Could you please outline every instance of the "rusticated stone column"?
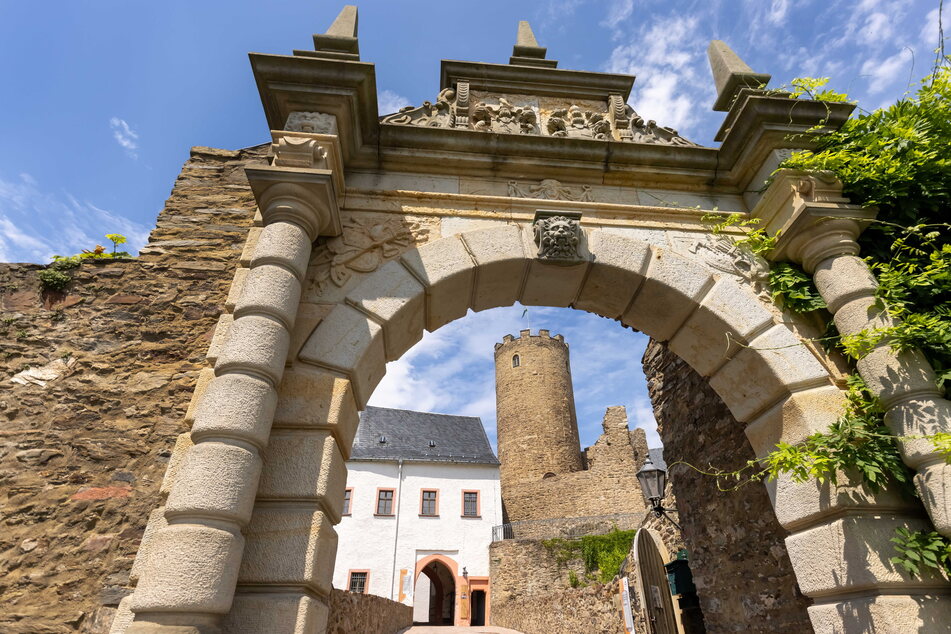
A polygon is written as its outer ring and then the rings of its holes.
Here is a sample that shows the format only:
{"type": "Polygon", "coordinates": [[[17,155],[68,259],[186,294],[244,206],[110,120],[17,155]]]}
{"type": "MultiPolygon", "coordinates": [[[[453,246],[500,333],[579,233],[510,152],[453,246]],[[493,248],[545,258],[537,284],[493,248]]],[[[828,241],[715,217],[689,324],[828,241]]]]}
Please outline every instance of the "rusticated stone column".
{"type": "MultiPolygon", "coordinates": [[[[893,326],[895,321],[875,298],[877,281],[865,262],[858,257],[859,247],[856,241],[864,226],[874,216],[874,211],[846,204],[841,196],[841,183],[784,172],[772,185],[780,194],[764,196],[764,203],[786,200],[775,208],[773,216],[761,215],[767,222],[767,227],[782,228],[773,258],[797,261],[813,276],[817,289],[826,302],[840,333],[846,335],[893,326]]],[[[927,360],[919,350],[896,352],[885,339],[857,363],[858,371],[885,408],[885,422],[896,436],[918,436],[951,431],[951,402],[943,398],[936,385],[936,375],[927,360]]],[[[901,440],[900,447],[904,462],[916,471],[915,485],[935,527],[942,535],[951,536],[951,469],[927,439],[901,440]]]]}
{"type": "Polygon", "coordinates": [[[262,466],[261,453],[266,447],[277,400],[276,387],[281,379],[304,278],[313,243],[317,236],[340,232],[332,170],[272,168],[247,170],[265,225],[256,245],[241,295],[234,308],[234,319],[214,368],[215,374],[198,406],[191,434],[193,442],[169,495],[165,509],[166,526],[156,532],[146,569],[135,591],[132,604],[136,619],[126,632],[204,633],[217,631],[218,618],[231,607],[245,540],[241,532],[250,519],[262,466]]]}

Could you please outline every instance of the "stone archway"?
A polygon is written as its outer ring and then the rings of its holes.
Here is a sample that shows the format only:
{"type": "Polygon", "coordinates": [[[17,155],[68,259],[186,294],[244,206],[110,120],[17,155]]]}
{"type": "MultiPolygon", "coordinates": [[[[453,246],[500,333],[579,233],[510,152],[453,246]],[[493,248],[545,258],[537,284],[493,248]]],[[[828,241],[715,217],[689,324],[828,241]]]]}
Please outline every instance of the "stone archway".
{"type": "MultiPolygon", "coordinates": [[[[414,581],[417,585],[423,574],[430,582],[427,592],[428,623],[432,625],[455,624],[457,595],[458,566],[455,561],[445,555],[428,555],[416,562],[414,581]]],[[[414,590],[414,620],[418,621],[415,604],[418,599],[418,595],[414,590]]]]}
{"type": "MultiPolygon", "coordinates": [[[[248,528],[242,533],[247,545],[231,563],[222,562],[220,578],[204,574],[224,603],[225,631],[238,631],[231,623],[260,622],[262,612],[277,620],[320,619],[321,599],[331,576],[336,537],[332,525],[338,520],[345,479],[343,447],[349,447],[362,408],[385,371],[385,363],[400,356],[422,337],[423,328],[433,330],[473,310],[522,303],[528,305],[571,306],[621,321],[663,341],[708,380],[746,430],[756,452],[767,452],[779,439],[791,443],[831,423],[841,410],[842,396],[827,365],[747,287],[682,254],[600,228],[585,231],[584,260],[567,266],[536,260],[528,226],[503,224],[440,239],[407,251],[360,280],[307,337],[281,379],[259,485],[248,528]],[[237,586],[230,612],[223,600],[237,586]],[[727,331],[733,344],[718,347],[727,331]]],[[[769,488],[779,522],[792,532],[786,543],[802,591],[815,599],[812,618],[870,613],[880,601],[907,601],[918,609],[930,609],[926,592],[938,589],[933,579],[913,583],[878,562],[878,553],[896,525],[920,526],[914,508],[886,493],[873,497],[859,487],[837,487],[780,480],[769,488]],[[919,596],[876,598],[881,591],[913,592],[920,587],[919,596]]],[[[170,523],[164,532],[178,533],[177,552],[199,562],[217,528],[170,523]]],[[[220,417],[236,415],[236,406],[220,399],[213,383],[201,403],[220,417]]],[[[193,470],[185,461],[175,486],[202,497],[193,470]]],[[[159,592],[164,574],[140,578],[141,599],[159,592]]],[[[191,586],[199,572],[168,570],[181,585],[191,586]]],[[[229,456],[219,463],[225,475],[244,464],[229,456]]],[[[152,541],[147,556],[155,563],[162,556],[152,541]]],[[[251,365],[253,361],[234,358],[227,363],[251,365]]],[[[233,356],[258,354],[254,347],[233,356]]]]}

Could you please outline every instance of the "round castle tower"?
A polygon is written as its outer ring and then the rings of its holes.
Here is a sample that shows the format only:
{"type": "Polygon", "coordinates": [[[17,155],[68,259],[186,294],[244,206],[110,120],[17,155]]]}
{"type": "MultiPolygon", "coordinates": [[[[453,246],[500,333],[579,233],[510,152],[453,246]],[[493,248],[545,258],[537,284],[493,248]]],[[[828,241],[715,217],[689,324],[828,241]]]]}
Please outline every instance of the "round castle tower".
{"type": "Polygon", "coordinates": [[[507,334],[495,347],[498,452],[503,503],[507,492],[521,482],[539,481],[548,476],[583,470],[585,466],[580,446],[569,361],[569,351],[562,335],[551,337],[548,330],[540,330],[538,336],[531,336],[529,330],[522,330],[518,338],[507,334]]]}

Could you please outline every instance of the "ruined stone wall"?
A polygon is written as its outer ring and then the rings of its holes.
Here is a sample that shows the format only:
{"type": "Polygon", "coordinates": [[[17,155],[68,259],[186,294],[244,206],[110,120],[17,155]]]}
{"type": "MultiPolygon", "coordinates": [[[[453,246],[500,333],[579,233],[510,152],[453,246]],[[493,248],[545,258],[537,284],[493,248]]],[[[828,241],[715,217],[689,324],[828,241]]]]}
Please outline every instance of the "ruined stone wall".
{"type": "Polygon", "coordinates": [[[329,612],[326,634],[393,634],[412,625],[413,619],[413,607],[374,595],[353,593],[346,591],[335,589],[330,592],[329,612]]]}
{"type": "Polygon", "coordinates": [[[588,470],[559,474],[548,478],[520,482],[503,488],[503,499],[510,522],[554,518],[570,518],[622,514],[631,515],[631,520],[638,525],[645,507],[635,474],[645,460],[647,449],[646,436],[642,429],[628,430],[628,421],[624,407],[612,407],[607,410],[603,422],[603,433],[595,444],[586,451],[588,470]]]}
{"type": "MultiPolygon", "coordinates": [[[[719,491],[714,479],[681,465],[670,467],[670,486],[675,496],[684,538],[708,633],[717,634],[726,632],[797,633],[811,631],[806,609],[810,602],[799,593],[784,543],[785,531],[778,525],[765,489],[761,484],[753,484],[732,492],[719,491]]],[[[754,456],[743,429],[705,380],[662,344],[651,341],[642,359],[667,464],[683,461],[703,467],[711,465],[728,470],[738,468],[754,456]]]]}
{"type": "Polygon", "coordinates": [[[87,261],[73,272],[73,283],[62,292],[44,292],[38,278],[40,265],[0,264],[0,335],[5,343],[0,357],[0,597],[0,628],[4,633],[107,632],[119,600],[127,593],[130,569],[149,514],[159,504],[159,487],[177,435],[188,430],[185,413],[218,318],[256,209],[243,169],[246,164],[264,162],[265,147],[234,152],[194,147],[141,255],[128,261],[87,261]]]}

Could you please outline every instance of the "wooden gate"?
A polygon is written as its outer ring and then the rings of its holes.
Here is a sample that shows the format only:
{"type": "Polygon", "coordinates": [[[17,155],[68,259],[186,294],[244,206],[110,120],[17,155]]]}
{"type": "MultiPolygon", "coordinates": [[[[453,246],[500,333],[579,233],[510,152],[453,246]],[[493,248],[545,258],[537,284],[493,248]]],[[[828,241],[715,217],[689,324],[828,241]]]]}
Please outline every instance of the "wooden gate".
{"type": "Polygon", "coordinates": [[[641,528],[635,535],[635,567],[637,574],[640,603],[648,622],[652,634],[680,634],[678,609],[671,594],[664,563],[668,557],[666,548],[650,530],[641,528]]]}

